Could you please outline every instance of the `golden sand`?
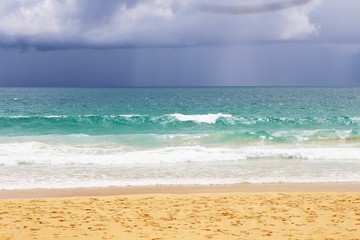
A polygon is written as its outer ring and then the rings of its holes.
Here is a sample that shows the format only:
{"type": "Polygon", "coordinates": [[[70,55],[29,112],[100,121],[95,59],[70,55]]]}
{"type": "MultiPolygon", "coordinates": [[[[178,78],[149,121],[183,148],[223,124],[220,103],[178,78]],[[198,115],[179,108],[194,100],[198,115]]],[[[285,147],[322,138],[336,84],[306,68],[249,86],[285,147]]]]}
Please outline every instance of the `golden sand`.
{"type": "Polygon", "coordinates": [[[182,194],[158,194],[68,198],[40,199],[0,200],[0,239],[129,239],[223,239],[227,240],[238,239],[360,239],[360,193],[291,193],[220,193],[182,194]]]}

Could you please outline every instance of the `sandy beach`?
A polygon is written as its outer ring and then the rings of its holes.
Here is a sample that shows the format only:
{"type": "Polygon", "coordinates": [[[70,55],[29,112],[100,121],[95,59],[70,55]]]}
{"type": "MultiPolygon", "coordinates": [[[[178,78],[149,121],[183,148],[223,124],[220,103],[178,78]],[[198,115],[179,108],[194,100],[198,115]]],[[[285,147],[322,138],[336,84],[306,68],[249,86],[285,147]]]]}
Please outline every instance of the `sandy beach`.
{"type": "Polygon", "coordinates": [[[198,186],[122,188],[49,190],[28,190],[0,191],[0,231],[0,239],[187,239],[360,239],[360,189],[358,184],[295,184],[245,185],[202,187],[198,186]]]}

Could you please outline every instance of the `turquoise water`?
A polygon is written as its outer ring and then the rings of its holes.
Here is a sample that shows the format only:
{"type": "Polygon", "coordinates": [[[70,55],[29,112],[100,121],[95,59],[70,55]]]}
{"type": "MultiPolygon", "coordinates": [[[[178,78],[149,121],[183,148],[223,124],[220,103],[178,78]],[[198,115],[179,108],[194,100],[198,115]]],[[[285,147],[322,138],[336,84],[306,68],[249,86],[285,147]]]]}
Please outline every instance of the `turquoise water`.
{"type": "Polygon", "coordinates": [[[335,131],[350,131],[347,138],[355,138],[359,136],[360,122],[360,88],[223,88],[137,88],[135,89],[0,89],[0,136],[14,136],[59,134],[63,135],[72,134],[105,135],[128,134],[192,134],[201,133],[214,134],[219,138],[219,133],[225,134],[218,140],[253,139],[263,139],[273,141],[297,141],[297,133],[303,130],[322,130],[315,134],[311,135],[312,140],[344,137],[335,131]],[[285,134],[272,135],[283,130],[285,134]]]}
{"type": "Polygon", "coordinates": [[[0,90],[0,161],[2,174],[0,188],[56,187],[165,184],[181,183],[216,184],[240,182],[336,182],[360,182],[360,174],[353,169],[360,167],[360,88],[142,88],[98,89],[4,88],[0,90]],[[30,183],[24,178],[24,174],[31,179],[30,183]],[[61,173],[57,178],[54,172],[61,173]]]}

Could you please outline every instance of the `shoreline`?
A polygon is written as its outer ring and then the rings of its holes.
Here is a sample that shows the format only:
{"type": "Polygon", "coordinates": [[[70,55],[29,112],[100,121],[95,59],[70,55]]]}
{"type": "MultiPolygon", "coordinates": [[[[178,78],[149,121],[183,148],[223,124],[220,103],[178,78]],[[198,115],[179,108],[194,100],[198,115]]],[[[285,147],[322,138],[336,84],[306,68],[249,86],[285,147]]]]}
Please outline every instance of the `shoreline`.
{"type": "Polygon", "coordinates": [[[288,193],[319,193],[323,192],[346,193],[356,193],[360,192],[360,183],[273,183],[269,184],[240,184],[218,185],[168,185],[146,186],[109,187],[97,187],[75,188],[32,189],[0,190],[0,200],[11,199],[27,199],[50,198],[92,197],[110,196],[133,195],[147,195],[152,194],[156,195],[169,194],[181,195],[211,193],[277,193],[281,192],[288,193]]]}

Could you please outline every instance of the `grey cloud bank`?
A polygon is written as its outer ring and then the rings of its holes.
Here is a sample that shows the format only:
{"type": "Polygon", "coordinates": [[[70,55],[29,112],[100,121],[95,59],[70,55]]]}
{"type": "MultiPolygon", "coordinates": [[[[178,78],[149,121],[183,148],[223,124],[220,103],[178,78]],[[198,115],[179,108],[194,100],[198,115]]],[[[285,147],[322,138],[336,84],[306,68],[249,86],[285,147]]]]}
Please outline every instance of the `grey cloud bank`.
{"type": "Polygon", "coordinates": [[[360,86],[360,4],[359,0],[287,0],[227,0],[221,1],[199,0],[11,0],[1,0],[0,5],[0,86],[190,86],[316,86],[360,86]],[[252,9],[262,3],[296,2],[302,1],[298,6],[257,14],[222,14],[205,12],[198,7],[204,4],[215,4],[225,6],[246,6],[252,9]]]}
{"type": "MultiPolygon", "coordinates": [[[[310,22],[309,14],[320,5],[319,1],[285,11],[254,16],[227,16],[201,12],[198,8],[199,4],[209,2],[196,0],[136,0],[104,1],[94,0],[90,1],[82,0],[30,0],[24,1],[3,0],[0,4],[0,43],[5,46],[20,46],[71,48],[92,47],[96,48],[129,47],[174,47],[237,44],[242,43],[306,39],[317,34],[317,25],[310,22]]],[[[234,2],[228,0],[220,2],[224,4],[234,2]]],[[[247,2],[243,0],[237,3],[247,2]]]]}
{"type": "Polygon", "coordinates": [[[360,43],[360,24],[357,24],[360,14],[360,1],[356,0],[339,1],[335,0],[279,0],[269,1],[227,0],[223,1],[195,0],[110,0],[106,1],[94,0],[1,0],[0,5],[0,45],[4,48],[8,47],[23,48],[32,47],[40,49],[83,48],[157,47],[181,47],[211,45],[224,46],[231,44],[278,42],[285,41],[324,42],[349,44],[360,43]],[[265,12],[260,14],[228,16],[223,14],[217,14],[216,9],[232,11],[246,10],[252,13],[265,12]],[[291,6],[293,7],[282,11],[266,13],[271,10],[280,10],[291,6]],[[213,13],[202,12],[201,10],[209,10],[209,6],[213,13]]]}

